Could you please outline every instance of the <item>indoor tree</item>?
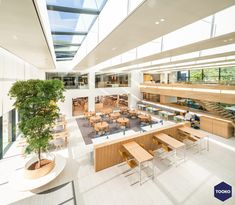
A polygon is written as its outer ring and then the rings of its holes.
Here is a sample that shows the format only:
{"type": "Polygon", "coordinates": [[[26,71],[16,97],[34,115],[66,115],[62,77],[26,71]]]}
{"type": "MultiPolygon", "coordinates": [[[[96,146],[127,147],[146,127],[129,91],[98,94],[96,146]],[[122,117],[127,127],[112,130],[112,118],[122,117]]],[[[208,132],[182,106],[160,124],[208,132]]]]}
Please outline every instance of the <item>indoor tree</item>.
{"type": "Polygon", "coordinates": [[[26,81],[18,81],[14,83],[9,92],[10,97],[15,98],[14,105],[19,112],[20,120],[18,126],[27,142],[27,146],[25,150],[26,153],[30,153],[34,152],[38,154],[38,159],[37,168],[41,168],[41,153],[47,150],[49,143],[50,139],[52,139],[52,126],[55,121],[59,116],[59,109],[57,105],[58,100],[63,102],[64,98],[63,94],[64,88],[63,82],[59,80],[28,80],[26,81]]]}

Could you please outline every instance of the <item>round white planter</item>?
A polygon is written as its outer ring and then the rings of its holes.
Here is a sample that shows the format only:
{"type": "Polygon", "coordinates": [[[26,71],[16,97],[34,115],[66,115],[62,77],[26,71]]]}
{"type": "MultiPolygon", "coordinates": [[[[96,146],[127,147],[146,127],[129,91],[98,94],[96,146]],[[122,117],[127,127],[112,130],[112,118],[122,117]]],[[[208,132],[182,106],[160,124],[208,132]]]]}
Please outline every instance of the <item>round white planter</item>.
{"type": "Polygon", "coordinates": [[[47,174],[55,167],[55,156],[51,154],[42,154],[42,159],[52,160],[51,161],[51,162],[46,165],[45,165],[38,169],[33,170],[29,170],[28,167],[29,167],[38,160],[37,156],[32,157],[25,165],[25,172],[24,174],[25,178],[32,179],[36,179],[46,175],[47,174]]]}
{"type": "Polygon", "coordinates": [[[65,158],[60,155],[56,155],[55,158],[55,165],[53,169],[47,174],[46,175],[36,179],[31,179],[25,178],[25,171],[26,170],[22,169],[15,171],[15,172],[9,181],[11,186],[15,189],[21,191],[27,191],[35,189],[47,184],[48,183],[55,179],[64,169],[66,164],[66,158],[65,158]]]}

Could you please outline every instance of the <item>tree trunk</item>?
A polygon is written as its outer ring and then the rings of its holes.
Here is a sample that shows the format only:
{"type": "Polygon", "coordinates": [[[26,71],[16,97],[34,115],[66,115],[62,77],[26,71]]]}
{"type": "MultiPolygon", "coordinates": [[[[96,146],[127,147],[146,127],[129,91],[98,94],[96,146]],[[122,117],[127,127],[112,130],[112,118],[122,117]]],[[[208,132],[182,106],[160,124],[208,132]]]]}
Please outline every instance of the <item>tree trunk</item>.
{"type": "Polygon", "coordinates": [[[39,147],[38,152],[38,163],[40,169],[41,166],[41,149],[39,147]]]}

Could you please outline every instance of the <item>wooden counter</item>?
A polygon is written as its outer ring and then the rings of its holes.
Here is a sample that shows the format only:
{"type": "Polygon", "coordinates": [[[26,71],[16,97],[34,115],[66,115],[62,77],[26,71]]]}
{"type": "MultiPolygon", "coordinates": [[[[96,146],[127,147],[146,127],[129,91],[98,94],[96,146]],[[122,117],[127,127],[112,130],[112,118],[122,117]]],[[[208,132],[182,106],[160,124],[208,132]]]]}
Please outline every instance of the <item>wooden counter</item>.
{"type": "Polygon", "coordinates": [[[227,138],[234,136],[234,127],[232,123],[232,121],[227,120],[214,117],[206,116],[201,116],[200,119],[200,127],[201,129],[216,135],[218,135],[222,137],[227,138]]]}

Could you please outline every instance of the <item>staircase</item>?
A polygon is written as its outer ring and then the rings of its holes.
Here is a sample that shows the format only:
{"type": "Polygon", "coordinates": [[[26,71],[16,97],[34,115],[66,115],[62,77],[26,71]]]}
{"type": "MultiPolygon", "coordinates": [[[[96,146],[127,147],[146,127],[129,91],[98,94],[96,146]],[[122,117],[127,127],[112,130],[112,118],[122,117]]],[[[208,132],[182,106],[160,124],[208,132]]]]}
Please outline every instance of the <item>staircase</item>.
{"type": "Polygon", "coordinates": [[[235,114],[233,112],[226,109],[219,103],[214,102],[204,101],[205,102],[199,101],[201,102],[197,102],[202,106],[206,109],[206,110],[223,118],[229,120],[233,122],[234,125],[235,122],[235,114]]]}

